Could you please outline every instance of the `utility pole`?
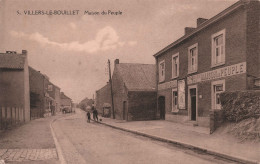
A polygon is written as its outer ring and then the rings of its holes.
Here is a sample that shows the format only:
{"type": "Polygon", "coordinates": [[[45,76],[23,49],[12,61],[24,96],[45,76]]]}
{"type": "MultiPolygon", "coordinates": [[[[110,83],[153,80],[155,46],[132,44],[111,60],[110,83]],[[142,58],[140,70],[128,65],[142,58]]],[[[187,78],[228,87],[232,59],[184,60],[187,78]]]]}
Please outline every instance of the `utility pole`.
{"type": "Polygon", "coordinates": [[[111,73],[110,65],[110,61],[108,58],[109,75],[109,81],[111,89],[111,93],[112,105],[112,109],[113,119],[115,119],[114,107],[113,96],[112,82],[111,73]]]}

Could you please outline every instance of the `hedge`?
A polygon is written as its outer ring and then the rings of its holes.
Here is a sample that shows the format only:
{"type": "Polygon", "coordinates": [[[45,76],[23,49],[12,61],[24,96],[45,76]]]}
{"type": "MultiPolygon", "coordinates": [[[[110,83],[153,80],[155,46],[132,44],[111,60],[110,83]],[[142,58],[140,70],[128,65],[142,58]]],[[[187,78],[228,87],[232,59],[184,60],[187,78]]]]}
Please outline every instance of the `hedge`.
{"type": "Polygon", "coordinates": [[[250,118],[255,117],[253,118],[258,118],[260,115],[260,91],[258,90],[251,90],[249,91],[242,91],[228,92],[224,92],[220,94],[220,99],[225,119],[232,122],[238,122],[244,119],[250,118]]]}

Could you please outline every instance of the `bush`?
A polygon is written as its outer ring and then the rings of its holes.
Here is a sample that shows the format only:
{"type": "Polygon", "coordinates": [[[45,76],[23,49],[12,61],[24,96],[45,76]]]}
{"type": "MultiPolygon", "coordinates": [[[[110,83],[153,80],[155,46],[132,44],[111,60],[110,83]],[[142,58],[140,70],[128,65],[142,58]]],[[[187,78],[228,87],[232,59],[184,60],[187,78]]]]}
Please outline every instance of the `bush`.
{"type": "Polygon", "coordinates": [[[252,117],[257,118],[260,116],[260,91],[237,91],[235,92],[224,92],[220,94],[220,99],[222,106],[224,114],[225,119],[229,121],[236,122],[252,117]]]}

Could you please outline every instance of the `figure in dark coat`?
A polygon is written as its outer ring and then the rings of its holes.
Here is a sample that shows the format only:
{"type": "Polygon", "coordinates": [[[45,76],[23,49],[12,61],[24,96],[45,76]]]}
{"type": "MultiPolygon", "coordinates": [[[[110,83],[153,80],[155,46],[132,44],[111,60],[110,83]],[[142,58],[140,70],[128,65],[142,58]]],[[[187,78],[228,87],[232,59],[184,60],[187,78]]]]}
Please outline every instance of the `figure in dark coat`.
{"type": "Polygon", "coordinates": [[[87,122],[90,123],[90,117],[91,119],[90,114],[90,112],[88,110],[87,115],[87,120],[88,118],[87,122]]]}

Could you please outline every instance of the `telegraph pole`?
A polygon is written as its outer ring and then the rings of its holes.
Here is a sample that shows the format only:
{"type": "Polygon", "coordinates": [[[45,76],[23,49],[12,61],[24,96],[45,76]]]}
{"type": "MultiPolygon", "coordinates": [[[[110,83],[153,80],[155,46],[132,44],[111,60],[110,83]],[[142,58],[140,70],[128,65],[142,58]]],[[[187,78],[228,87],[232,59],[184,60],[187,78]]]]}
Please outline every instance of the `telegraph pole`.
{"type": "Polygon", "coordinates": [[[111,93],[112,105],[112,109],[113,119],[115,119],[114,107],[113,96],[112,82],[111,75],[110,62],[109,58],[108,60],[109,74],[109,81],[111,89],[111,93]]]}

